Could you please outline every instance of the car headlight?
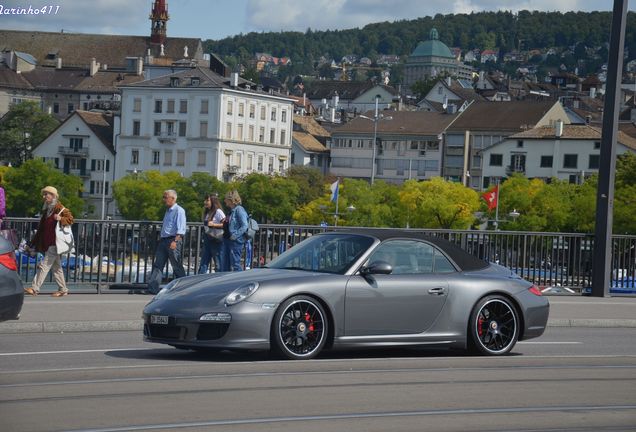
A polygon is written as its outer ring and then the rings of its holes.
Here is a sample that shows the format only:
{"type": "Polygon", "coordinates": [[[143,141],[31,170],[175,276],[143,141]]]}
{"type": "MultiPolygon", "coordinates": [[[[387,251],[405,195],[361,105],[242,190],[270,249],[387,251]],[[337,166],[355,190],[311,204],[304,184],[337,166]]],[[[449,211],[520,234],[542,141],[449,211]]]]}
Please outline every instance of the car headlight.
{"type": "Polygon", "coordinates": [[[257,290],[259,286],[258,282],[251,282],[234,290],[233,292],[226,296],[225,301],[226,306],[234,305],[246,299],[250,296],[257,290]]]}
{"type": "Polygon", "coordinates": [[[162,288],[154,297],[154,299],[157,299],[163,296],[167,293],[172,290],[178,285],[179,279],[175,279],[169,283],[162,288]]]}

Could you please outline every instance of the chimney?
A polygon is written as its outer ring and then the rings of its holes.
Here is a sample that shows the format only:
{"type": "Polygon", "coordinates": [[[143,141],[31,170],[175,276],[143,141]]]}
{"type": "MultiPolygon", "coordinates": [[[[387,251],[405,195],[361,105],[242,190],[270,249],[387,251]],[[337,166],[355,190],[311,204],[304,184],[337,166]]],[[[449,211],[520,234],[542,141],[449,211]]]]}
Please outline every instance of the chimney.
{"type": "Polygon", "coordinates": [[[452,83],[452,79],[450,76],[446,78],[446,85],[449,87],[451,87],[452,83]]]}
{"type": "Polygon", "coordinates": [[[596,88],[594,87],[590,87],[589,92],[589,97],[591,98],[595,98],[596,94],[596,88]]]}
{"type": "Polygon", "coordinates": [[[337,92],[337,91],[333,93],[332,100],[332,106],[335,108],[337,108],[339,103],[339,96],[337,92]]]}
{"type": "Polygon", "coordinates": [[[555,127],[555,135],[558,139],[559,138],[563,135],[563,121],[559,119],[560,120],[557,120],[555,127]]]}
{"type": "Polygon", "coordinates": [[[89,71],[89,73],[91,77],[95,75],[95,74],[98,70],[99,66],[99,63],[97,63],[95,58],[92,58],[91,61],[89,71]]]}
{"type": "Polygon", "coordinates": [[[142,57],[138,57],[137,59],[136,66],[136,74],[137,76],[141,76],[143,73],[143,59],[142,57]]]}
{"type": "Polygon", "coordinates": [[[239,76],[238,72],[232,72],[230,75],[230,85],[233,89],[234,88],[238,87],[239,76]]]}
{"type": "Polygon", "coordinates": [[[57,69],[61,69],[62,67],[62,59],[61,57],[57,57],[56,60],[56,64],[55,68],[57,69]]]}
{"type": "Polygon", "coordinates": [[[102,66],[101,64],[101,70],[105,71],[108,70],[108,66],[107,64],[103,64],[102,66]]]}

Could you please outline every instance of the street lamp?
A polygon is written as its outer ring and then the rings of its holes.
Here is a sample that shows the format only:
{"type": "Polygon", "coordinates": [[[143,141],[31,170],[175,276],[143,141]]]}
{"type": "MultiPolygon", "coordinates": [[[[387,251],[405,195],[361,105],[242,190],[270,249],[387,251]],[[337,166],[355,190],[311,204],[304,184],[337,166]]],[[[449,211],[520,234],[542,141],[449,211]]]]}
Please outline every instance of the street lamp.
{"type": "MultiPolygon", "coordinates": [[[[323,205],[318,206],[323,213],[323,214],[328,215],[326,214],[333,215],[334,217],[334,226],[338,226],[338,216],[345,213],[336,211],[334,212],[326,212],[327,206],[323,205]]],[[[350,205],[346,207],[346,209],[347,213],[351,213],[356,210],[356,207],[351,204],[350,205]]]]}
{"type": "Polygon", "coordinates": [[[375,184],[374,183],[376,169],[375,167],[376,163],[377,129],[377,125],[380,120],[392,120],[392,116],[385,116],[379,112],[378,107],[379,103],[380,95],[375,95],[375,113],[373,118],[363,115],[359,115],[359,117],[372,121],[374,124],[374,129],[372,147],[372,156],[371,179],[371,185],[375,184]]]}

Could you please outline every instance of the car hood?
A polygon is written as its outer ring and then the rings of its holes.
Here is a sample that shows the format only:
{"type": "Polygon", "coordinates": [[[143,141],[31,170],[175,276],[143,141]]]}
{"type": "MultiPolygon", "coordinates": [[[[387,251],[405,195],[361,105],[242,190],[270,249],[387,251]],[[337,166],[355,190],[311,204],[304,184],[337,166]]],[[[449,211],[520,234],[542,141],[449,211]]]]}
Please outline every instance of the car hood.
{"type": "Polygon", "coordinates": [[[156,296],[146,307],[146,312],[152,309],[154,314],[158,308],[162,309],[169,305],[169,309],[185,310],[192,308],[196,309],[196,305],[204,305],[208,306],[216,305],[223,306],[226,296],[236,289],[248,283],[257,282],[262,286],[271,281],[275,281],[277,286],[291,285],[299,281],[305,282],[313,276],[325,276],[325,273],[315,273],[304,271],[280,269],[253,269],[247,271],[190,276],[178,279],[175,286],[168,291],[156,296]]]}

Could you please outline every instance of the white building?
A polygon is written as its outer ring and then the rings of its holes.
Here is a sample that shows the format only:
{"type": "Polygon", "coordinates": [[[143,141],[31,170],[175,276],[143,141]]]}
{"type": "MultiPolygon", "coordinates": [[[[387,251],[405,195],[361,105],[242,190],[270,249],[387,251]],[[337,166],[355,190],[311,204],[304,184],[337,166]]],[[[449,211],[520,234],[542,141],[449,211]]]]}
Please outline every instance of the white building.
{"type": "MultiPolygon", "coordinates": [[[[511,136],[483,150],[483,178],[497,179],[507,177],[516,172],[520,173],[529,178],[540,178],[545,179],[556,178],[574,183],[578,183],[587,176],[598,172],[600,155],[601,139],[601,133],[600,129],[586,125],[565,125],[561,122],[557,122],[556,126],[544,126],[531,129],[511,136]]],[[[629,151],[636,152],[636,139],[619,131],[617,142],[617,156],[629,151]]]]}
{"type": "Polygon", "coordinates": [[[113,145],[113,117],[104,113],[90,112],[77,110],[62,123],[43,141],[33,151],[33,156],[52,162],[55,167],[63,170],[65,174],[79,176],[84,183],[83,192],[83,197],[87,205],[85,211],[88,217],[103,217],[114,214],[114,206],[112,196],[112,185],[114,177],[114,171],[115,151],[113,145]]]}
{"type": "Polygon", "coordinates": [[[209,69],[197,67],[189,70],[122,87],[121,127],[115,131],[117,153],[116,180],[129,173],[149,170],[176,171],[187,177],[196,172],[205,172],[227,182],[237,175],[253,172],[268,173],[283,173],[288,166],[291,148],[293,109],[293,99],[249,87],[251,83],[240,78],[235,73],[230,77],[225,77],[209,69]]]}

